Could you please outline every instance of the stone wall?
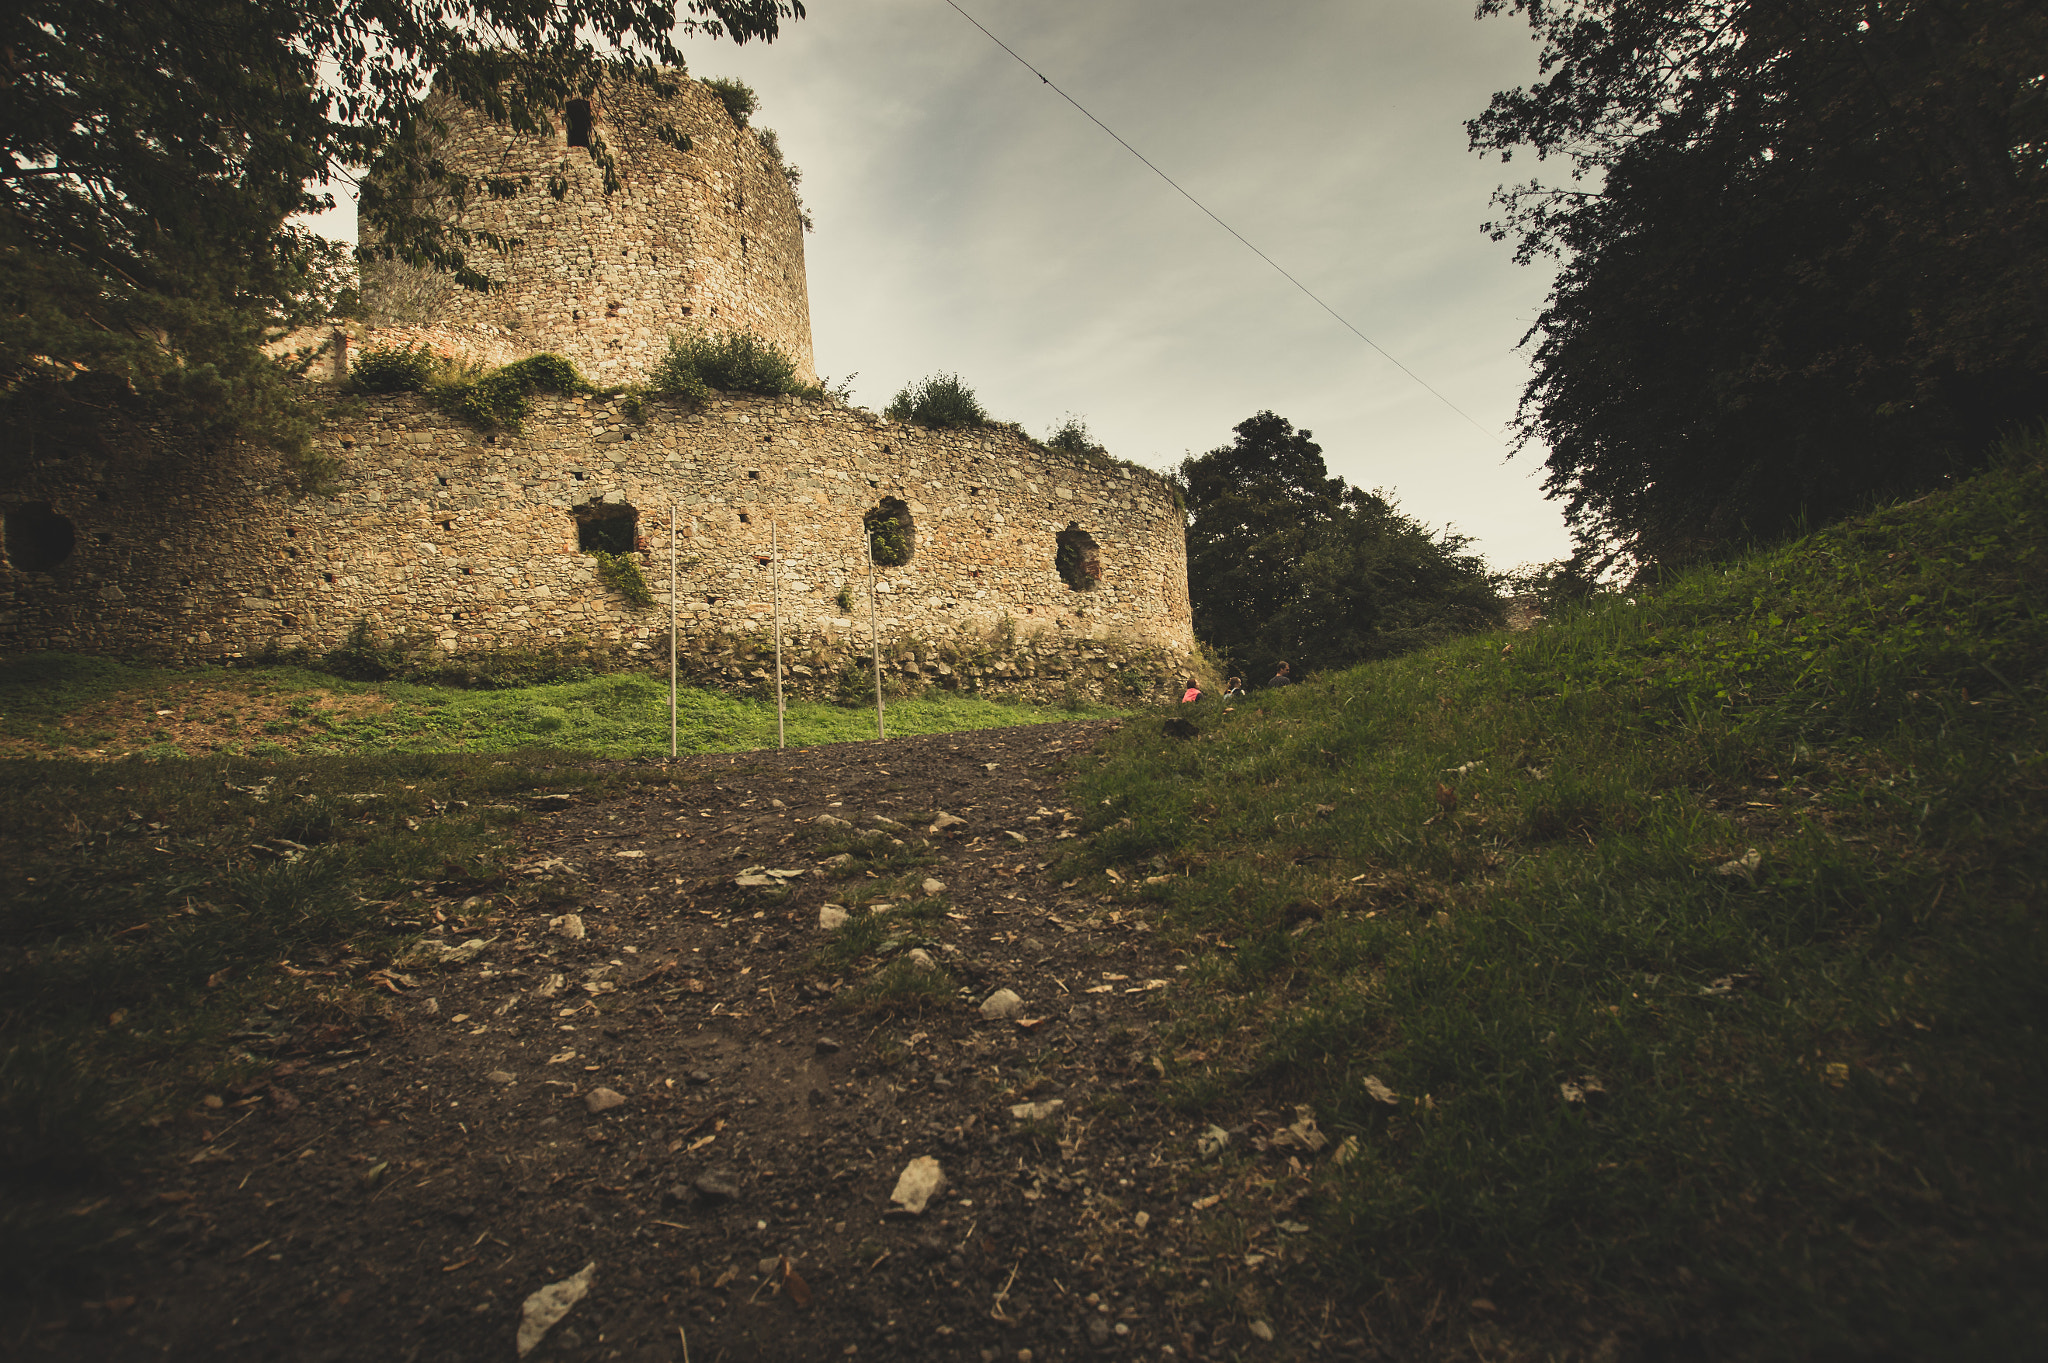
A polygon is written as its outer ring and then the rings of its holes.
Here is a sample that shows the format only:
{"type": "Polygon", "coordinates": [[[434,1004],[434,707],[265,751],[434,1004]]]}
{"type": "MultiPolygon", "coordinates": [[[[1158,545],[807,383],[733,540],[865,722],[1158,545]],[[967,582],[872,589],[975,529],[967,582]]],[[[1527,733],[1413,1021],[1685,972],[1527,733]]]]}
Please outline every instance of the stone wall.
{"type": "Polygon", "coordinates": [[[351,397],[308,385],[326,417],[318,442],[341,468],[332,495],[293,494],[271,456],[236,446],[206,452],[144,431],[71,448],[46,445],[19,466],[7,502],[7,565],[0,568],[0,649],[55,648],[195,663],[337,647],[357,624],[449,654],[587,646],[665,664],[669,615],[668,535],[676,528],[678,644],[698,676],[758,682],[778,573],[791,673],[804,690],[825,691],[869,647],[865,514],[890,497],[904,503],[914,528],[911,560],[875,570],[875,618],[896,676],[951,685],[1014,683],[1033,694],[1080,677],[1084,694],[1103,694],[1117,664],[1144,659],[1149,672],[1180,670],[1193,647],[1181,516],[1166,480],[1145,470],[1039,448],[1009,427],[938,433],[828,401],[793,398],[717,398],[701,412],[656,399],[634,416],[631,399],[544,397],[521,433],[484,434],[408,395],[351,397]],[[597,559],[579,547],[584,522],[618,520],[627,507],[637,512],[638,564],[656,603],[638,607],[599,579],[597,559]],[[1086,532],[1099,576],[1063,580],[1055,562],[1062,530],[1086,532]],[[54,516],[74,539],[61,561],[32,570],[29,536],[44,534],[54,516]]]}
{"type": "Polygon", "coordinates": [[[746,330],[773,342],[792,357],[805,381],[815,381],[800,216],[792,185],[750,129],[735,124],[719,98],[696,82],[680,77],[677,95],[665,101],[633,83],[606,84],[593,95],[591,133],[615,159],[619,188],[607,194],[602,168],[587,148],[568,145],[567,118],[550,139],[516,134],[439,97],[431,105],[449,127],[439,150],[451,171],[516,185],[509,199],[478,194],[460,209],[441,209],[459,227],[518,241],[502,254],[480,244],[467,249],[470,264],[502,286],[481,294],[381,266],[365,272],[364,298],[380,342],[415,340],[411,327],[437,324],[440,330],[419,335],[442,349],[484,358],[552,351],[569,356],[601,387],[639,381],[676,330],[746,330]],[[679,151],[655,135],[663,124],[690,138],[691,150],[679,151]]]}

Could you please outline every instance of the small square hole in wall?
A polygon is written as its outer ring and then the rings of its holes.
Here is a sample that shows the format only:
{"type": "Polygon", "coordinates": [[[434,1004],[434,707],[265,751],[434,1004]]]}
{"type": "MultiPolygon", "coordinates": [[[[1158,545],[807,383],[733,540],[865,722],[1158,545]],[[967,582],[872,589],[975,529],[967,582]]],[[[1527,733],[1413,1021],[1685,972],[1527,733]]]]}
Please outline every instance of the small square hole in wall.
{"type": "Polygon", "coordinates": [[[336,584],[336,575],[332,573],[325,573],[323,576],[325,582],[330,585],[336,584]]]}
{"type": "Polygon", "coordinates": [[[739,520],[741,524],[750,524],[750,517],[748,513],[739,513],[739,520]]]}
{"type": "Polygon", "coordinates": [[[475,571],[474,567],[464,567],[462,570],[463,575],[474,575],[475,571]]]}
{"type": "Polygon", "coordinates": [[[446,487],[449,485],[447,477],[438,477],[437,480],[439,486],[446,487]]]}
{"type": "Polygon", "coordinates": [[[970,487],[969,494],[973,496],[977,496],[981,495],[982,491],[981,487],[970,487]]]}
{"type": "Polygon", "coordinates": [[[461,611],[454,611],[451,616],[452,620],[457,621],[461,621],[465,619],[465,613],[461,611]]]}
{"type": "Polygon", "coordinates": [[[714,606],[718,604],[719,597],[711,596],[707,596],[706,599],[708,605],[714,606]]]}
{"type": "Polygon", "coordinates": [[[297,538],[299,531],[294,527],[287,527],[286,532],[287,538],[297,538]]]}
{"type": "Polygon", "coordinates": [[[439,522],[440,527],[445,531],[452,531],[453,527],[453,520],[452,519],[445,519],[439,522]]]}
{"type": "Polygon", "coordinates": [[[571,477],[577,481],[584,481],[586,476],[584,472],[578,471],[572,471],[571,477]]]}
{"type": "Polygon", "coordinates": [[[877,480],[868,480],[870,488],[878,488],[879,484],[877,480]]]}
{"type": "Polygon", "coordinates": [[[757,469],[750,469],[747,475],[749,479],[758,481],[760,477],[760,471],[757,469]]]}

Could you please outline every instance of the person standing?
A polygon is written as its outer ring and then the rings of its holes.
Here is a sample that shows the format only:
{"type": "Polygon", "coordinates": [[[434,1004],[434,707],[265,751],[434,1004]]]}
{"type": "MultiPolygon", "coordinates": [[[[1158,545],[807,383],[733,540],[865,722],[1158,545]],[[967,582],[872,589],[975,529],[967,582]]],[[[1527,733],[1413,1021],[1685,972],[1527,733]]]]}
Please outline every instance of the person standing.
{"type": "Polygon", "coordinates": [[[1200,699],[1201,693],[1197,678],[1189,677],[1186,683],[1186,688],[1181,703],[1190,704],[1200,699]]]}
{"type": "Polygon", "coordinates": [[[1277,664],[1276,673],[1269,683],[1269,687],[1280,687],[1292,684],[1293,680],[1291,676],[1289,663],[1282,661],[1277,664]]]}

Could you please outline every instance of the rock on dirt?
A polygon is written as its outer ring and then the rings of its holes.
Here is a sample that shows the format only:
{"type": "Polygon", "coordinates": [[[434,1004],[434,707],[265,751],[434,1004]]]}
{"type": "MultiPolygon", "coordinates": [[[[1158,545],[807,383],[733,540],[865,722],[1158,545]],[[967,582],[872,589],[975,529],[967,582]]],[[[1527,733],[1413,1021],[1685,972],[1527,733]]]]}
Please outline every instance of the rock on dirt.
{"type": "Polygon", "coordinates": [[[585,1102],[586,1108],[593,1114],[604,1112],[624,1105],[627,1101],[624,1095],[608,1087],[599,1087],[592,1090],[586,1095],[585,1102]]]}
{"type": "Polygon", "coordinates": [[[562,1319],[574,1305],[587,1295],[595,1278],[596,1263],[593,1259],[572,1277],[545,1286],[532,1293],[523,1304],[521,1321],[516,1338],[517,1354],[523,1358],[538,1345],[550,1329],[562,1319]]]}
{"type": "Polygon", "coordinates": [[[892,1211],[910,1215],[922,1214],[931,1199],[939,1194],[945,1186],[944,1175],[938,1160],[927,1156],[922,1156],[912,1160],[903,1170],[891,1195],[892,1211]]]}
{"type": "Polygon", "coordinates": [[[1023,1011],[1024,1004],[1020,996],[1008,988],[1001,988],[990,995],[980,1006],[980,1012],[983,1019],[996,1020],[1016,1016],[1023,1011]]]}

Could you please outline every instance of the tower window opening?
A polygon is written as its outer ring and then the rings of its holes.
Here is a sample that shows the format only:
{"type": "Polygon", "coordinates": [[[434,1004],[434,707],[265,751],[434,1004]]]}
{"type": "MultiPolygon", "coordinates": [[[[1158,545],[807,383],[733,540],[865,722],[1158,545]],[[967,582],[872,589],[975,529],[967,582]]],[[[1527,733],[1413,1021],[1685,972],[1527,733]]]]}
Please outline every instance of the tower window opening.
{"type": "Polygon", "coordinates": [[[71,520],[55,512],[48,502],[39,502],[8,508],[4,515],[5,550],[8,561],[18,570],[31,572],[48,571],[69,557],[76,544],[76,533],[71,520]]]}
{"type": "Polygon", "coordinates": [[[864,522],[869,538],[874,564],[883,567],[896,567],[910,563],[915,551],[915,527],[908,505],[899,498],[884,496],[875,507],[864,513],[864,522]]]}
{"type": "Polygon", "coordinates": [[[1098,585],[1102,576],[1099,548],[1090,534],[1079,528],[1077,523],[1071,521],[1067,528],[1056,535],[1055,567],[1059,575],[1070,589],[1078,591],[1092,590],[1098,585]]]}
{"type": "Polygon", "coordinates": [[[577,524],[579,552],[631,553],[636,548],[638,511],[627,503],[592,502],[573,507],[571,513],[577,524]]]}
{"type": "Polygon", "coordinates": [[[592,116],[591,106],[587,100],[571,100],[566,107],[565,116],[567,128],[567,146],[591,148],[592,116]]]}

